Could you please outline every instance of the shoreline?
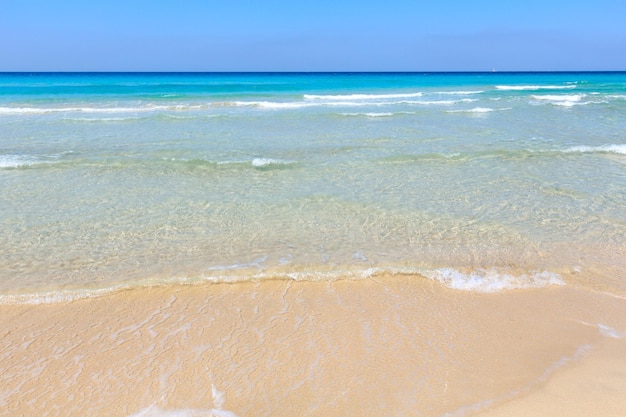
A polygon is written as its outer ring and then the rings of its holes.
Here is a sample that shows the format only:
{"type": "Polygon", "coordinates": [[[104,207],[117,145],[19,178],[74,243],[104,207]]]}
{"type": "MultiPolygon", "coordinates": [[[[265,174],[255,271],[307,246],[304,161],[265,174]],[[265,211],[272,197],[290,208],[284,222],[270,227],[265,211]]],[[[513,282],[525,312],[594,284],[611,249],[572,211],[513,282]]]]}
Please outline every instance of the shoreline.
{"type": "MultiPolygon", "coordinates": [[[[120,292],[196,286],[244,283],[253,284],[272,281],[285,282],[333,282],[348,281],[353,282],[400,277],[417,281],[436,282],[448,288],[470,293],[494,293],[504,291],[567,285],[580,285],[575,276],[566,269],[560,268],[558,273],[547,270],[504,267],[471,268],[467,267],[431,267],[374,265],[360,268],[348,265],[318,265],[299,268],[269,268],[263,269],[255,263],[239,266],[211,268],[208,273],[191,276],[156,277],[126,281],[108,281],[88,283],[84,286],[70,285],[40,288],[19,288],[0,294],[0,305],[37,305],[69,303],[81,300],[112,296],[120,292]]],[[[588,283],[582,282],[583,288],[588,283]]]]}
{"type": "MultiPolygon", "coordinates": [[[[533,397],[572,371],[575,378],[586,378],[600,368],[597,352],[604,352],[611,343],[623,345],[626,341],[609,336],[622,336],[626,330],[626,300],[565,286],[481,294],[452,290],[432,281],[396,275],[385,275],[357,281],[282,281],[221,283],[146,288],[61,304],[23,305],[0,305],[0,311],[7,323],[2,339],[7,349],[0,359],[1,384],[7,387],[0,403],[14,415],[82,415],[99,413],[111,416],[167,415],[168,410],[194,410],[202,416],[230,412],[237,416],[350,415],[394,415],[457,416],[490,413],[533,397]],[[587,370],[576,374],[579,365],[587,370]]],[[[622,369],[626,356],[611,348],[616,369],[622,369]]],[[[564,405],[575,409],[579,396],[565,396],[564,405]]],[[[614,383],[626,386],[616,373],[614,383]]],[[[520,405],[521,416],[530,405],[520,405]]],[[[598,393],[611,398],[610,391],[598,393]]]]}

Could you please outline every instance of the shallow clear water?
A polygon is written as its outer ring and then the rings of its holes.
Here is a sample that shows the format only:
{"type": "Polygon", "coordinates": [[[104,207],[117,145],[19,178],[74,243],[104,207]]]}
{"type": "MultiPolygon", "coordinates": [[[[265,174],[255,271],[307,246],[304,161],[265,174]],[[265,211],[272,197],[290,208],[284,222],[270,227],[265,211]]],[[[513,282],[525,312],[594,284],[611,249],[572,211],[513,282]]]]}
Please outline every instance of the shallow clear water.
{"type": "Polygon", "coordinates": [[[622,294],[626,289],[626,73],[476,74],[0,74],[0,291],[8,301],[12,293],[30,294],[64,289],[97,291],[105,288],[184,281],[254,279],[279,276],[307,279],[362,276],[381,270],[417,273],[450,284],[478,289],[563,283],[563,274],[584,276],[578,283],[622,294]]]}

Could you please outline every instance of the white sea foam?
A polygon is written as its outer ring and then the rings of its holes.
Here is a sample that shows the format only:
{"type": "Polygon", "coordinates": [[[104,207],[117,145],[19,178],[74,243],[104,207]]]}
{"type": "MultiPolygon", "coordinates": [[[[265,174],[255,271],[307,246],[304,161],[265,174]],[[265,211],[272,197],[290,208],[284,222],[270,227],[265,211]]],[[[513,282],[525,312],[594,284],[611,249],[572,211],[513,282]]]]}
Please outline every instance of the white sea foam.
{"type": "Polygon", "coordinates": [[[196,162],[219,165],[247,165],[256,168],[260,168],[272,166],[284,166],[296,164],[298,161],[267,158],[255,158],[251,160],[253,161],[242,159],[225,160],[219,161],[210,159],[198,158],[188,159],[190,158],[164,158],[166,157],[160,159],[167,161],[196,162]]]}
{"type": "Polygon", "coordinates": [[[294,109],[310,107],[318,105],[314,103],[298,102],[281,102],[259,101],[236,101],[231,104],[240,107],[254,107],[270,109],[294,109]]]}
{"type": "Polygon", "coordinates": [[[127,290],[152,288],[173,285],[200,285],[206,283],[227,283],[253,281],[267,279],[281,279],[297,281],[310,281],[361,280],[385,273],[417,274],[415,269],[389,269],[371,268],[350,270],[336,269],[331,271],[273,272],[267,272],[264,263],[268,260],[266,256],[246,262],[212,266],[206,269],[207,273],[196,277],[175,276],[165,279],[146,279],[140,281],[116,284],[99,288],[86,288],[62,289],[16,294],[0,294],[0,305],[32,305],[68,303],[84,299],[97,298],[110,295],[127,290]],[[251,273],[255,268],[257,272],[251,273]]]}
{"type": "Polygon", "coordinates": [[[322,273],[318,272],[293,272],[280,275],[263,275],[262,278],[276,277],[298,281],[310,281],[314,282],[321,281],[348,280],[361,280],[368,279],[380,274],[387,272],[394,274],[397,273],[415,273],[415,270],[387,270],[373,267],[362,270],[354,270],[350,271],[342,270],[327,271],[322,273]]]}
{"type": "Polygon", "coordinates": [[[135,120],[139,120],[141,117],[65,117],[64,120],[80,122],[118,122],[135,120]]]}
{"type": "Polygon", "coordinates": [[[571,153],[594,153],[598,152],[605,153],[613,153],[622,154],[626,155],[626,144],[608,144],[610,145],[592,146],[583,146],[585,145],[571,147],[564,150],[564,152],[571,153]]]}
{"type": "Polygon", "coordinates": [[[620,332],[615,329],[608,326],[602,324],[598,324],[598,327],[601,334],[606,337],[618,339],[621,339],[626,337],[626,332],[620,332]]]}
{"type": "Polygon", "coordinates": [[[97,298],[111,295],[123,291],[129,290],[153,288],[172,285],[198,285],[204,283],[215,283],[238,282],[267,278],[262,272],[250,275],[243,272],[241,275],[229,274],[230,271],[257,267],[261,272],[262,264],[266,258],[261,258],[249,263],[245,263],[211,267],[207,269],[211,274],[195,277],[176,276],[165,279],[147,279],[135,282],[121,283],[99,288],[82,288],[62,289],[13,294],[0,294],[0,305],[35,305],[68,303],[80,300],[97,298]],[[222,272],[222,275],[216,274],[222,272]]]}
{"type": "Polygon", "coordinates": [[[8,294],[0,295],[0,305],[28,305],[55,304],[66,303],[83,299],[96,298],[108,295],[130,288],[132,286],[122,285],[104,288],[96,289],[57,290],[42,292],[38,292],[22,294],[8,294]]]}
{"type": "Polygon", "coordinates": [[[0,115],[30,115],[56,113],[82,113],[93,114],[91,113],[106,114],[133,113],[163,111],[178,111],[199,110],[207,107],[203,105],[155,105],[149,104],[144,106],[132,107],[0,107],[0,115]]]}
{"type": "Polygon", "coordinates": [[[478,107],[474,107],[476,108],[468,109],[447,110],[448,113],[487,113],[495,111],[495,109],[491,108],[478,107]]]}
{"type": "Polygon", "coordinates": [[[468,91],[462,90],[460,91],[447,91],[435,92],[432,94],[449,95],[469,95],[480,94],[484,92],[483,90],[468,91]]]}
{"type": "Polygon", "coordinates": [[[48,113],[69,112],[75,112],[80,111],[80,108],[48,108],[26,107],[0,107],[0,115],[21,115],[44,114],[48,113]]]}
{"type": "Polygon", "coordinates": [[[500,111],[511,110],[511,108],[497,108],[499,109],[480,107],[476,107],[469,109],[465,109],[449,110],[446,112],[451,113],[488,113],[496,111],[500,111]]]}
{"type": "Polygon", "coordinates": [[[400,112],[396,113],[390,112],[366,112],[364,113],[339,113],[343,116],[365,116],[373,118],[380,117],[389,117],[393,116],[397,114],[403,114],[407,112],[400,112]]]}
{"type": "Polygon", "coordinates": [[[362,101],[356,100],[352,101],[316,100],[302,101],[284,102],[262,101],[238,101],[232,102],[232,105],[240,107],[253,107],[265,109],[296,109],[316,107],[351,107],[376,106],[380,107],[384,106],[401,105],[450,105],[458,103],[471,102],[479,101],[477,99],[463,98],[461,99],[439,100],[401,100],[379,101],[362,101]]]}
{"type": "Polygon", "coordinates": [[[420,101],[415,101],[410,104],[429,105],[451,105],[459,103],[467,103],[479,101],[476,99],[462,98],[464,99],[442,100],[420,101]]]}
{"type": "MultiPolygon", "coordinates": [[[[205,274],[193,277],[180,276],[163,279],[147,279],[135,282],[123,283],[100,288],[64,289],[17,294],[0,294],[0,305],[31,305],[67,303],[79,300],[103,297],[127,290],[152,288],[173,285],[199,285],[205,283],[225,283],[254,281],[268,279],[279,279],[311,282],[345,280],[360,280],[369,279],[386,274],[417,275],[438,281],[450,288],[473,292],[496,292],[515,289],[543,287],[549,285],[565,285],[559,275],[545,271],[517,275],[492,269],[486,270],[476,270],[466,273],[451,268],[433,269],[426,270],[418,268],[404,267],[384,268],[374,267],[362,269],[337,269],[321,271],[310,271],[288,272],[268,271],[264,264],[268,258],[264,257],[252,261],[208,267],[205,274]]],[[[366,254],[361,251],[353,253],[353,260],[368,262],[366,254]]]]}
{"type": "Polygon", "coordinates": [[[521,91],[543,90],[566,89],[572,89],[576,88],[576,85],[569,84],[567,85],[497,85],[495,89],[506,91],[521,91]]]}
{"type": "Polygon", "coordinates": [[[365,116],[370,117],[387,117],[392,116],[395,114],[391,112],[382,112],[378,113],[374,112],[370,112],[368,113],[364,113],[365,116]]]}
{"type": "Polygon", "coordinates": [[[37,164],[45,163],[45,161],[42,161],[29,156],[21,155],[14,155],[11,154],[7,155],[0,155],[0,168],[16,168],[34,165],[37,164]]]}
{"type": "Polygon", "coordinates": [[[350,101],[357,100],[385,99],[410,98],[420,97],[424,94],[420,92],[416,92],[414,93],[407,93],[385,94],[357,94],[335,95],[318,95],[304,94],[304,100],[346,100],[350,101]]]}
{"type": "Polygon", "coordinates": [[[548,102],[553,105],[564,106],[568,107],[581,104],[589,104],[589,102],[581,102],[581,100],[587,95],[583,94],[570,94],[568,95],[531,95],[532,98],[536,100],[548,102]]]}
{"type": "Polygon", "coordinates": [[[297,109],[315,107],[344,107],[367,106],[378,106],[394,104],[398,104],[402,102],[375,102],[353,101],[307,101],[285,102],[259,101],[237,101],[232,103],[239,107],[255,107],[265,109],[297,109]]]}
{"type": "Polygon", "coordinates": [[[571,94],[567,95],[532,95],[531,97],[538,100],[557,101],[580,101],[586,95],[582,94],[571,94]]]}
{"type": "Polygon", "coordinates": [[[600,323],[596,324],[585,322],[580,322],[584,325],[593,327],[597,327],[601,335],[605,337],[617,339],[621,339],[626,338],[626,332],[621,332],[609,326],[600,323]]]}
{"type": "Polygon", "coordinates": [[[556,101],[551,103],[552,104],[557,106],[570,107],[578,105],[583,105],[590,104],[587,102],[565,101],[556,101]]]}
{"type": "Polygon", "coordinates": [[[376,103],[352,101],[310,102],[301,101],[297,102],[281,102],[259,101],[243,102],[239,101],[233,103],[237,106],[244,107],[256,107],[266,109],[297,109],[315,107],[345,107],[381,105],[385,105],[390,103],[376,103]]]}
{"type": "Polygon", "coordinates": [[[266,158],[255,158],[252,162],[252,166],[256,168],[259,168],[266,167],[274,165],[274,166],[279,165],[290,165],[295,163],[295,161],[285,160],[266,158]]]}
{"type": "Polygon", "coordinates": [[[563,285],[565,284],[560,275],[546,271],[527,273],[516,275],[506,272],[502,272],[496,269],[480,269],[465,273],[451,268],[439,268],[441,269],[427,270],[420,271],[422,275],[430,279],[438,281],[449,288],[466,291],[481,292],[497,292],[514,289],[533,288],[538,288],[550,285],[563,285]]]}

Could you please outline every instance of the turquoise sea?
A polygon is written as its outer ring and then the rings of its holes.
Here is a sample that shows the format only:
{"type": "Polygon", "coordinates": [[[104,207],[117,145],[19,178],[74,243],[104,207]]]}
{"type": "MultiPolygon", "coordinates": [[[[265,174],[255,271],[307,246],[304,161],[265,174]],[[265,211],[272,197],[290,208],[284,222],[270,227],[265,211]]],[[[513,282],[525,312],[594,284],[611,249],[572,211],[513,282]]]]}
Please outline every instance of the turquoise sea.
{"type": "Polygon", "coordinates": [[[479,291],[564,284],[585,286],[619,295],[626,295],[626,73],[126,73],[0,73],[0,303],[59,301],[96,295],[120,288],[187,282],[281,279],[309,280],[358,279],[384,271],[437,280],[456,289],[479,291]]]}

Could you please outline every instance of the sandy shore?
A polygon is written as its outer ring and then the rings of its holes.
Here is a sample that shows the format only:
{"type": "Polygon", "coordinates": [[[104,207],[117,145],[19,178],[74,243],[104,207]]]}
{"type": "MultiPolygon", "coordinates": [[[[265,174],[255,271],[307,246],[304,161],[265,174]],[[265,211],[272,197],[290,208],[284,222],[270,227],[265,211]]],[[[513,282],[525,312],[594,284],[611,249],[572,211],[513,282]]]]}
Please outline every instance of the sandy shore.
{"type": "Polygon", "coordinates": [[[626,337],[626,300],[568,287],[552,287],[493,294],[479,294],[450,290],[434,282],[409,276],[381,276],[361,281],[303,282],[275,281],[166,287],[125,291],[103,297],[63,304],[0,306],[3,323],[0,359],[0,408],[10,415],[86,416],[172,415],[175,410],[188,410],[187,415],[288,416],[418,416],[458,416],[615,415],[626,407],[626,337]]]}
{"type": "Polygon", "coordinates": [[[594,347],[586,356],[555,373],[542,384],[527,393],[498,406],[480,413],[480,417],[495,417],[556,416],[585,417],[591,416],[619,417],[624,415],[626,408],[626,340],[606,340],[594,347]]]}

